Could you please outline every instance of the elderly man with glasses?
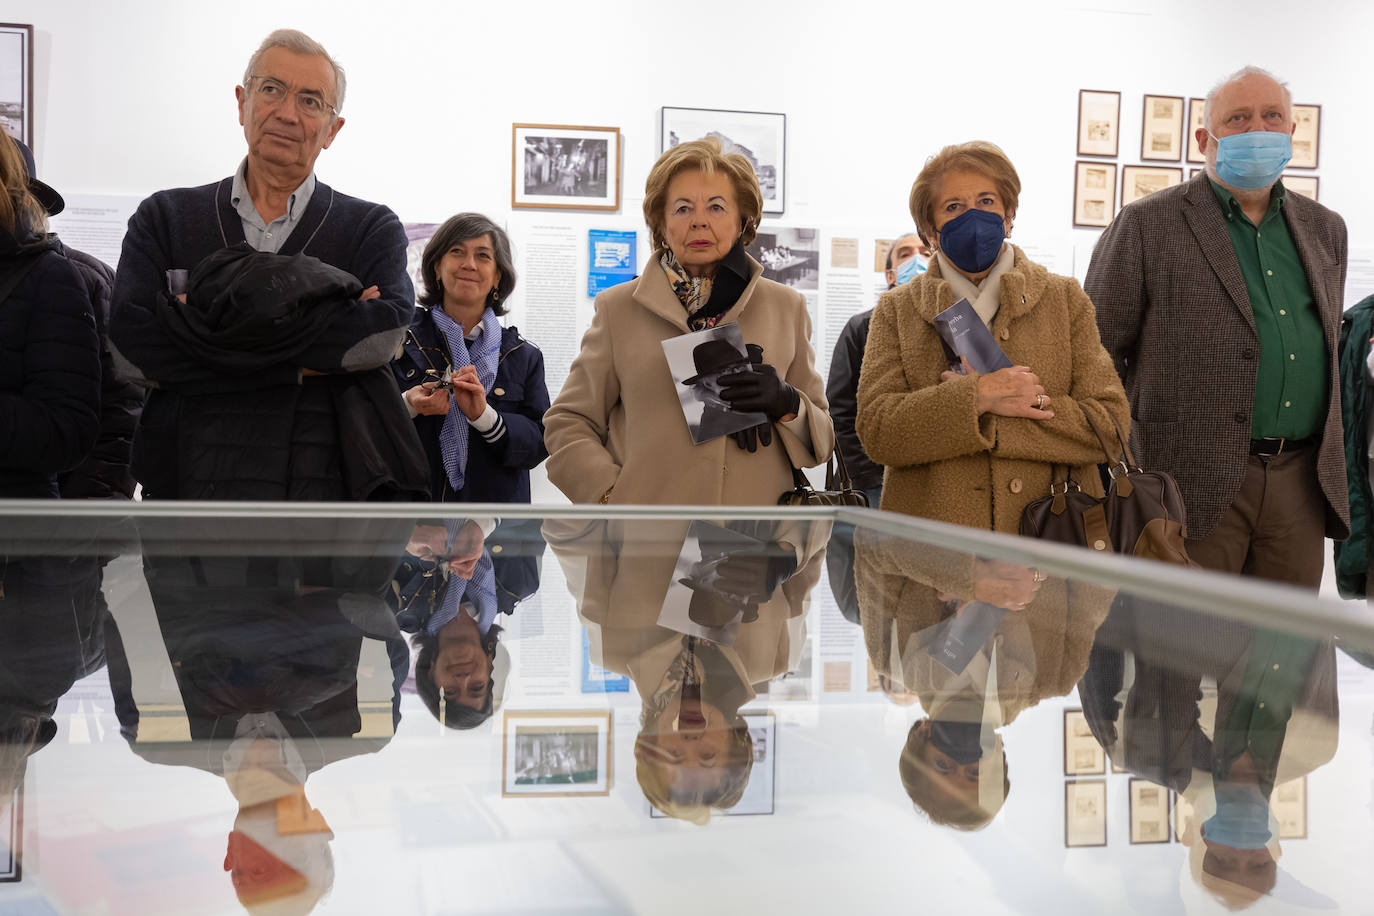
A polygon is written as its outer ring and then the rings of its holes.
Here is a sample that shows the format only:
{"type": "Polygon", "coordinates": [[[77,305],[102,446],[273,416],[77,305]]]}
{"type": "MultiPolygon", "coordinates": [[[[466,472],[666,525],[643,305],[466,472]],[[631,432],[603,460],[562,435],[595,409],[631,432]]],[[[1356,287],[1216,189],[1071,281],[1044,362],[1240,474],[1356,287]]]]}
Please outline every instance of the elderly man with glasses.
{"type": "Polygon", "coordinates": [[[340,194],[315,178],[314,163],[343,127],[344,72],[323,47],[300,31],[279,30],[269,35],[251,58],[235,97],[249,152],[233,176],[200,187],[162,191],[143,201],[128,225],[114,290],[111,335],[123,371],[151,389],[134,443],[132,468],[147,497],[181,499],[424,499],[428,488],[423,453],[388,368],[411,318],[414,292],[406,270],[406,239],[401,223],[388,207],[340,194]]]}

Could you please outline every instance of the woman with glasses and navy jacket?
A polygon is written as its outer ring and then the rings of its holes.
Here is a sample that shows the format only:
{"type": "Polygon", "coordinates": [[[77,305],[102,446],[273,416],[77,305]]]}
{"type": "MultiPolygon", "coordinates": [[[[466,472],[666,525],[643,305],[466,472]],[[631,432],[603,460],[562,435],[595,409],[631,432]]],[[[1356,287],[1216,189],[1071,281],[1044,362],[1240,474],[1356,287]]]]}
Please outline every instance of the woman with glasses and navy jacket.
{"type": "Polygon", "coordinates": [[[506,313],[505,303],[516,283],[509,239],[504,231],[480,213],[461,213],[445,221],[426,246],[421,261],[423,292],[400,355],[391,365],[430,462],[432,499],[447,502],[530,502],[529,471],[545,459],[543,415],[551,404],[545,383],[542,352],[512,327],[502,327],[498,317],[506,313]]]}

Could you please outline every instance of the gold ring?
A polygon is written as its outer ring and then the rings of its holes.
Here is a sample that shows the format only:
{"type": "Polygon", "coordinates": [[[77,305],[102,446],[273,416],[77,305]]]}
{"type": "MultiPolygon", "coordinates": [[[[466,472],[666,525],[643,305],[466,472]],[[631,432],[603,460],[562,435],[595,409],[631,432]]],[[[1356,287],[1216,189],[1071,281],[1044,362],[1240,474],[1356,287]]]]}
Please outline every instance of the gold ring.
{"type": "Polygon", "coordinates": [[[1032,567],[1033,577],[1033,582],[1039,583],[1046,580],[1047,576],[1037,569],[1032,567]]]}
{"type": "Polygon", "coordinates": [[[1037,409],[1043,409],[1043,404],[1045,400],[1045,394],[1038,394],[1036,404],[1037,409]]]}

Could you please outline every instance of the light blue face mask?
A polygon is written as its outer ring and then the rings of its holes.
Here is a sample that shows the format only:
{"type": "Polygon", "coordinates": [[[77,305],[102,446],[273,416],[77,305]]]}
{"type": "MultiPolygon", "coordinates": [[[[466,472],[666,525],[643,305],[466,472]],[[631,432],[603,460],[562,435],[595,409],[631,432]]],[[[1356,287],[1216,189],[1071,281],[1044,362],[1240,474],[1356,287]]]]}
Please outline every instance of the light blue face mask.
{"type": "Polygon", "coordinates": [[[1273,186],[1292,157],[1291,138],[1289,134],[1270,131],[1252,131],[1219,138],[1209,133],[1216,145],[1216,177],[1225,184],[1241,189],[1256,190],[1273,186]]]}
{"type": "Polygon", "coordinates": [[[919,255],[915,255],[898,265],[896,272],[896,284],[904,285],[918,275],[925,272],[927,266],[919,255]]]}
{"type": "Polygon", "coordinates": [[[1204,835],[1207,840],[1235,848],[1251,850],[1265,847],[1272,835],[1270,807],[1264,797],[1256,788],[1222,784],[1216,787],[1216,814],[1204,822],[1204,835]]]}

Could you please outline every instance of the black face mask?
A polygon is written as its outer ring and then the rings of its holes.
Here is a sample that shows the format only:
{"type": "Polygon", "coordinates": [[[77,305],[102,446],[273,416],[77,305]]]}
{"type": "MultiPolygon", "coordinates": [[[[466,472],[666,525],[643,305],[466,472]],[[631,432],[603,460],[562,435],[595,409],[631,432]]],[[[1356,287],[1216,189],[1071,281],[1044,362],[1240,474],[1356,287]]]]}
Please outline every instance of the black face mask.
{"type": "Polygon", "coordinates": [[[980,742],[981,727],[980,723],[950,722],[931,720],[931,742],[936,748],[963,766],[978,762],[983,754],[980,742]]]}

